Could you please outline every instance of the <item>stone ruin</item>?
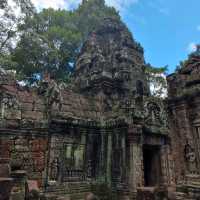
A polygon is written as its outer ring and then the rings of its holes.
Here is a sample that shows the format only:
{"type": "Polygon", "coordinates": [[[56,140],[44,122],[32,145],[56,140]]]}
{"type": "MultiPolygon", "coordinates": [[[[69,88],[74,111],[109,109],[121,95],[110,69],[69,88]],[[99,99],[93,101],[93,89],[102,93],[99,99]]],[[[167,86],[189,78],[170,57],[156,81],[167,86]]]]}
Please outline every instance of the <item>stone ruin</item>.
{"type": "Polygon", "coordinates": [[[197,45],[197,50],[191,54],[190,54],[188,58],[184,63],[181,69],[179,69],[177,73],[172,74],[167,77],[169,94],[168,101],[169,135],[171,139],[171,144],[172,154],[175,166],[173,171],[178,191],[182,197],[182,199],[200,199],[200,46],[197,45]]]}
{"type": "Polygon", "coordinates": [[[135,41],[127,28],[123,23],[113,19],[107,18],[102,23],[99,28],[90,34],[81,51],[76,63],[72,84],[68,86],[57,83],[46,76],[37,87],[26,87],[20,86],[12,75],[4,71],[0,71],[0,200],[44,199],[48,200],[61,199],[66,200],[97,199],[142,200],[148,199],[195,200],[200,197],[200,181],[199,177],[200,163],[200,72],[200,51],[191,54],[184,67],[174,74],[167,77],[169,85],[169,98],[165,100],[151,96],[149,86],[145,72],[144,51],[140,44],[135,41]]]}

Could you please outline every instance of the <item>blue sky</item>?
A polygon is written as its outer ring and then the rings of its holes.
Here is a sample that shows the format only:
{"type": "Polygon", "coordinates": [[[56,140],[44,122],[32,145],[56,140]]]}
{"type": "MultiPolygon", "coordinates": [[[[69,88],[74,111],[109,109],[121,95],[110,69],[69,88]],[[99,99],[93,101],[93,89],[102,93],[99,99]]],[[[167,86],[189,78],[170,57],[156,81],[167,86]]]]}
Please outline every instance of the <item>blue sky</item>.
{"type": "MultiPolygon", "coordinates": [[[[168,65],[169,67],[169,73],[173,72],[180,61],[187,58],[187,55],[194,49],[194,45],[200,42],[200,11],[199,13],[200,4],[200,0],[106,0],[106,4],[113,6],[120,11],[120,14],[123,20],[127,25],[133,34],[133,36],[144,48],[146,62],[151,63],[153,66],[158,67],[168,65]]],[[[35,5],[38,9],[44,7],[63,8],[70,9],[74,8],[79,4],[81,0],[32,0],[35,5]]]]}
{"type": "Polygon", "coordinates": [[[135,39],[141,43],[145,50],[145,55],[146,61],[150,63],[155,66],[162,66],[169,65],[169,73],[173,72],[176,66],[180,60],[186,59],[188,54],[194,49],[194,44],[198,43],[200,39],[200,14],[199,10],[200,6],[200,1],[196,0],[139,0],[136,4],[129,7],[123,14],[122,18],[127,24],[129,28],[132,32],[135,39]]]}

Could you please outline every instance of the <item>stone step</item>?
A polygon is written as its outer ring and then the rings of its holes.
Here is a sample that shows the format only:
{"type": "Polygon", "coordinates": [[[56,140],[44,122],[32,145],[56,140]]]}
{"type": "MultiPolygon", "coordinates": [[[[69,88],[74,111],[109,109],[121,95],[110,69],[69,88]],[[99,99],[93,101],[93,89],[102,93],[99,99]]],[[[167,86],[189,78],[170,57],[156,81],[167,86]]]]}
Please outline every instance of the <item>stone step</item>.
{"type": "Polygon", "coordinates": [[[52,194],[59,194],[59,195],[63,194],[63,195],[67,194],[71,194],[84,193],[90,192],[90,190],[88,189],[86,190],[79,190],[69,191],[63,190],[51,192],[46,192],[46,193],[54,195],[52,194]]]}
{"type": "Polygon", "coordinates": [[[88,190],[78,190],[74,191],[76,190],[72,191],[61,190],[59,191],[47,192],[45,193],[52,194],[60,194],[58,195],[63,194],[72,194],[81,193],[85,193],[90,192],[89,188],[88,190]]]}
{"type": "Polygon", "coordinates": [[[61,186],[56,185],[58,186],[55,185],[54,187],[53,185],[48,187],[47,190],[48,192],[61,191],[72,191],[76,190],[74,191],[79,190],[88,190],[90,188],[90,184],[86,184],[88,183],[84,184],[83,183],[81,184],[77,183],[78,184],[59,185],[61,186]]]}
{"type": "Polygon", "coordinates": [[[61,197],[66,196],[71,197],[71,199],[76,200],[80,200],[84,198],[87,193],[91,191],[90,184],[86,183],[81,183],[77,182],[79,183],[69,183],[64,185],[56,186],[49,186],[47,190],[46,191],[46,195],[50,197],[47,198],[50,199],[50,200],[54,198],[55,200],[55,196],[61,198],[59,199],[64,199],[61,197]],[[54,197],[51,197],[52,196],[54,197]]]}
{"type": "Polygon", "coordinates": [[[70,196],[72,200],[79,200],[84,199],[85,195],[86,197],[87,192],[85,193],[81,193],[71,194],[70,196]]]}
{"type": "Polygon", "coordinates": [[[185,200],[186,198],[186,194],[181,192],[176,192],[176,200],[185,200]]]}
{"type": "Polygon", "coordinates": [[[88,192],[82,192],[84,193],[80,193],[66,194],[58,194],[60,193],[52,194],[53,193],[49,194],[45,194],[45,196],[47,199],[48,200],[58,200],[56,199],[61,200],[65,200],[69,199],[74,200],[84,200],[84,198],[88,192]]]}

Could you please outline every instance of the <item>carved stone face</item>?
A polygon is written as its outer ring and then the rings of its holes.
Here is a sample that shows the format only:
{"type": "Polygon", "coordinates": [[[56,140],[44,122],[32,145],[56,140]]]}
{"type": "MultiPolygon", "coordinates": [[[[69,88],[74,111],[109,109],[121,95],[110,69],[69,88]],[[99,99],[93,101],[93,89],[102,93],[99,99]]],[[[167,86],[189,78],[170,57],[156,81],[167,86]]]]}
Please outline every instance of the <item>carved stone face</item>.
{"type": "Polygon", "coordinates": [[[189,160],[188,158],[189,162],[195,162],[195,154],[196,153],[192,152],[188,154],[188,155],[189,160]]]}
{"type": "Polygon", "coordinates": [[[185,147],[185,157],[188,162],[194,162],[196,158],[194,150],[188,143],[185,147]]]}

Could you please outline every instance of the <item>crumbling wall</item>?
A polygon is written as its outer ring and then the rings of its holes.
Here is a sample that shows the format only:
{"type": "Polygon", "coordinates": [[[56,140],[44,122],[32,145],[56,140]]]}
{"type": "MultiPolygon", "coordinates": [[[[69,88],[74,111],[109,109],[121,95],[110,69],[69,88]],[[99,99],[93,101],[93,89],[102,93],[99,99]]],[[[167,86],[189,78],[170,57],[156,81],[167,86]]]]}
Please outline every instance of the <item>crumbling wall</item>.
{"type": "Polygon", "coordinates": [[[25,170],[27,173],[28,179],[33,180],[37,180],[39,185],[42,186],[43,182],[44,182],[45,172],[46,159],[47,155],[46,153],[47,149],[47,137],[37,136],[31,135],[30,133],[26,136],[21,134],[11,135],[7,134],[3,136],[1,133],[0,140],[0,150],[1,154],[0,157],[6,158],[10,160],[11,171],[12,170],[25,170]]]}

